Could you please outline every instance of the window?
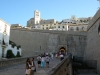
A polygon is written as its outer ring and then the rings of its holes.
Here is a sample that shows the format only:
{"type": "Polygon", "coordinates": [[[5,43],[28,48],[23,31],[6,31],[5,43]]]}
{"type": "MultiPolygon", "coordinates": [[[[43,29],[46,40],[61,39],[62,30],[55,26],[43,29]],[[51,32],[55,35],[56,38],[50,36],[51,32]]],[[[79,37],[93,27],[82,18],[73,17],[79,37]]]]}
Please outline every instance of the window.
{"type": "Polygon", "coordinates": [[[45,28],[48,29],[48,27],[45,28]]]}
{"type": "Polygon", "coordinates": [[[44,25],[43,24],[43,26],[44,26],[44,25]]]}
{"type": "Polygon", "coordinates": [[[98,33],[100,37],[100,24],[99,22],[98,33]]]}
{"type": "Polygon", "coordinates": [[[76,31],[79,31],[79,27],[76,27],[76,31]]]}
{"type": "Polygon", "coordinates": [[[70,29],[72,32],[74,30],[72,26],[70,29]]]}
{"type": "Polygon", "coordinates": [[[43,27],[43,29],[44,29],[44,28],[43,27]]]}
{"type": "Polygon", "coordinates": [[[61,27],[64,28],[64,27],[65,26],[61,27]]]}
{"type": "Polygon", "coordinates": [[[48,26],[47,24],[46,26],[48,26]]]}
{"type": "Polygon", "coordinates": [[[84,27],[82,27],[82,31],[84,31],[84,27]]]}
{"type": "Polygon", "coordinates": [[[60,26],[57,27],[60,28],[60,26]]]}

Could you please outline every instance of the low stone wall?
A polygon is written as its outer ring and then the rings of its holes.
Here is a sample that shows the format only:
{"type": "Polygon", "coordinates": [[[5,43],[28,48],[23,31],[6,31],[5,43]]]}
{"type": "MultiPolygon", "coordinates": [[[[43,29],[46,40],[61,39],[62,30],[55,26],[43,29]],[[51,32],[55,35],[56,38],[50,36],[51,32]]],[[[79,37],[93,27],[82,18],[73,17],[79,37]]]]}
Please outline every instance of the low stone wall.
{"type": "Polygon", "coordinates": [[[72,75],[73,74],[72,69],[72,61],[71,57],[72,57],[70,53],[68,56],[67,54],[67,56],[63,61],[56,65],[50,70],[48,71],[48,75],[72,75]]]}
{"type": "MultiPolygon", "coordinates": [[[[19,58],[16,58],[4,60],[0,61],[0,68],[6,67],[18,64],[25,63],[26,63],[27,58],[32,58],[30,57],[23,57],[19,58]]],[[[37,56],[33,57],[36,58],[36,57],[37,56]]]]}

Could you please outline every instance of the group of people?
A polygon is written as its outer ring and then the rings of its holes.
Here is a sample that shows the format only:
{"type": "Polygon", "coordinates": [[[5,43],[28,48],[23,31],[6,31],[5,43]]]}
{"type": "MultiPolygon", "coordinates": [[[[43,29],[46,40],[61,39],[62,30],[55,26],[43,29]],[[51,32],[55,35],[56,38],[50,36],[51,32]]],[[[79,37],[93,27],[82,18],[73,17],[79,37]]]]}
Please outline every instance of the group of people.
{"type": "MultiPolygon", "coordinates": [[[[60,58],[61,62],[63,60],[65,55],[62,53],[50,53],[52,54],[48,53],[45,53],[37,56],[37,60],[38,68],[44,68],[46,66],[48,69],[49,67],[50,57],[51,57],[52,61],[54,57],[59,58],[60,58]]],[[[35,70],[36,72],[36,67],[34,62],[34,58],[27,58],[26,65],[26,69],[25,67],[26,71],[26,75],[34,75],[35,70]]]]}
{"type": "Polygon", "coordinates": [[[46,63],[46,67],[49,67],[49,63],[50,59],[48,55],[45,56],[45,55],[40,56],[40,54],[37,58],[38,68],[41,68],[39,67],[44,68],[45,67],[45,63],[46,63]]]}
{"type": "Polygon", "coordinates": [[[26,63],[26,68],[25,66],[26,74],[27,75],[34,75],[35,70],[36,72],[36,67],[34,62],[34,58],[27,58],[26,63]]]}

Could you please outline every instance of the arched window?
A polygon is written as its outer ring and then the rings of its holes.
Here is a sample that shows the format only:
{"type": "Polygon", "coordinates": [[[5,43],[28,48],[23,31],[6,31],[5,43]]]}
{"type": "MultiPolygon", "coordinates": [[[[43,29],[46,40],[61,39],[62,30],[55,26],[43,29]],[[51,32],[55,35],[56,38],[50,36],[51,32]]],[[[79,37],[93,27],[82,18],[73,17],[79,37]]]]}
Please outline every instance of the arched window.
{"type": "Polygon", "coordinates": [[[98,34],[100,37],[100,22],[99,25],[98,30],[98,34]]]}
{"type": "Polygon", "coordinates": [[[61,27],[64,28],[64,26],[61,27]]]}
{"type": "Polygon", "coordinates": [[[60,26],[57,27],[60,28],[60,26]]]}

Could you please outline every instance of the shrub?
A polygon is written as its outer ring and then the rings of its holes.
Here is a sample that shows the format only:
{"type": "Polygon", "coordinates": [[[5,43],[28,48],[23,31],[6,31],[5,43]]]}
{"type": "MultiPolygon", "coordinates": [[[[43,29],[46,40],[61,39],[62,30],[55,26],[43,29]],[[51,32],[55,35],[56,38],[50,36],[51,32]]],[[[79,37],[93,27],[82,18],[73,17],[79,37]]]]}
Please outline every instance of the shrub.
{"type": "Polygon", "coordinates": [[[18,47],[17,45],[17,49],[21,48],[20,44],[18,47]]]}
{"type": "Polygon", "coordinates": [[[16,45],[15,43],[12,43],[12,44],[13,49],[16,45]]]}
{"type": "Polygon", "coordinates": [[[9,40],[9,45],[10,43],[13,48],[17,45],[15,43],[9,40]]]}
{"type": "Polygon", "coordinates": [[[16,57],[21,57],[20,52],[18,50],[16,57]]]}
{"type": "Polygon", "coordinates": [[[7,52],[6,57],[9,58],[14,58],[15,56],[12,51],[13,50],[7,50],[7,52]]]}

